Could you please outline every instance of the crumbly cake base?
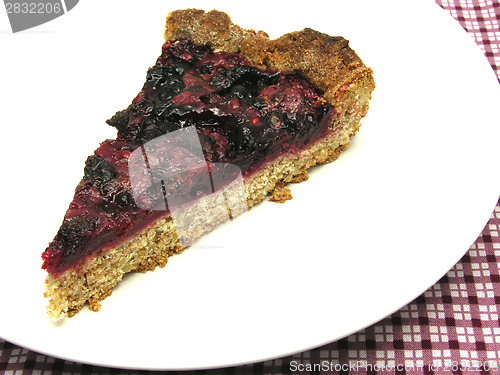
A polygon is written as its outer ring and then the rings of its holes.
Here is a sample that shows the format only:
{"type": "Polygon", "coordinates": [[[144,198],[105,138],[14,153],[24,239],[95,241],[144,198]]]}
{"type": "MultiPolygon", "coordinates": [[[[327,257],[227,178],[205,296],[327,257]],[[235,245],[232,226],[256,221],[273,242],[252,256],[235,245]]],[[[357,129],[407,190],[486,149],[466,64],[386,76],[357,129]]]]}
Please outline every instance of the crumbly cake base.
{"type": "MultiPolygon", "coordinates": [[[[51,319],[57,320],[66,316],[70,317],[77,313],[87,302],[91,310],[98,311],[102,300],[110,295],[113,287],[129,272],[145,272],[166,265],[169,256],[183,251],[184,247],[180,245],[172,216],[169,214],[138,234],[128,241],[110,250],[99,252],[84,263],[56,277],[49,274],[45,281],[45,296],[48,300],[47,312],[51,319]]],[[[276,188],[290,182],[300,182],[307,178],[307,169],[314,165],[333,161],[339,156],[340,152],[348,146],[351,136],[356,133],[360,125],[360,116],[354,116],[338,130],[334,131],[311,147],[302,151],[296,155],[290,154],[282,156],[253,176],[244,179],[248,209],[261,201],[276,188]]],[[[186,223],[188,236],[193,240],[210,231],[228,218],[227,209],[224,199],[227,195],[223,192],[206,197],[180,214],[176,213],[176,220],[186,223]]],[[[245,199],[232,194],[233,199],[245,199]]],[[[231,212],[233,217],[241,212],[231,212]]]]}

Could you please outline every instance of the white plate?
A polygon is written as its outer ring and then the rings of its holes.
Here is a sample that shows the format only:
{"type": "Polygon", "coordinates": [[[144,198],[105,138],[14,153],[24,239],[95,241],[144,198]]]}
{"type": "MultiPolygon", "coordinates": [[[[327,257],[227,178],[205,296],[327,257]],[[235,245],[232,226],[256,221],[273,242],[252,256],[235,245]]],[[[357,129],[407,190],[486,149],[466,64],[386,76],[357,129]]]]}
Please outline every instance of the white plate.
{"type": "MultiPolygon", "coordinates": [[[[233,20],[243,26],[267,30],[272,37],[308,26],[330,34],[346,36],[363,60],[374,69],[377,86],[369,113],[351,147],[334,163],[314,169],[308,182],[291,187],[295,198],[283,205],[266,202],[213,232],[181,255],[172,257],[167,267],[149,274],[129,275],[102,304],[102,311],[94,314],[86,308],[74,317],[54,326],[45,318],[40,254],[57,230],[83,169],[83,162],[103,138],[114,137],[115,132],[103,122],[116,111],[126,107],[141,87],[148,67],[154,64],[162,43],[163,21],[172,3],[164,1],[132,2],[133,1],[82,1],[65,16],[21,34],[0,33],[2,59],[0,63],[2,143],[2,252],[0,256],[0,337],[36,351],[71,360],[109,366],[150,369],[189,369],[228,366],[274,358],[328,343],[375,323],[416,298],[450,269],[468,249],[485,225],[500,194],[499,153],[500,123],[496,107],[500,101],[500,88],[490,66],[470,37],[443,10],[431,2],[352,2],[308,3],[307,7],[250,2],[252,8],[211,1],[210,7],[231,11],[233,20]]],[[[184,2],[182,6],[206,7],[205,3],[184,2]]],[[[0,30],[10,30],[4,18],[0,30]]]]}

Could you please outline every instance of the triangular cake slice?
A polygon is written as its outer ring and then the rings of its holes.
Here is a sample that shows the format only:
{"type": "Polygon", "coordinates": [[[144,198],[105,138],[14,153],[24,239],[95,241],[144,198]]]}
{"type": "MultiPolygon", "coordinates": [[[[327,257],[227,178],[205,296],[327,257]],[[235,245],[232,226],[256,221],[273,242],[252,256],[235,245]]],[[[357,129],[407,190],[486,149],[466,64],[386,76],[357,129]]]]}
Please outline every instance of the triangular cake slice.
{"type": "Polygon", "coordinates": [[[188,9],[171,12],[167,17],[164,46],[156,64],[148,70],[144,86],[128,108],[117,113],[107,122],[118,129],[117,139],[104,141],[85,164],[83,177],[57,234],[43,254],[43,268],[48,272],[45,295],[48,300],[48,315],[55,319],[73,315],[88,302],[91,310],[99,310],[100,303],[125,274],[132,271],[144,272],[166,264],[168,256],[180,252],[198,237],[251,207],[287,183],[306,179],[308,167],[336,159],[360,126],[360,120],[365,116],[374,85],[372,74],[342,37],[333,37],[308,29],[287,34],[272,41],[264,32],[243,29],[233,24],[224,12],[188,9]]]}

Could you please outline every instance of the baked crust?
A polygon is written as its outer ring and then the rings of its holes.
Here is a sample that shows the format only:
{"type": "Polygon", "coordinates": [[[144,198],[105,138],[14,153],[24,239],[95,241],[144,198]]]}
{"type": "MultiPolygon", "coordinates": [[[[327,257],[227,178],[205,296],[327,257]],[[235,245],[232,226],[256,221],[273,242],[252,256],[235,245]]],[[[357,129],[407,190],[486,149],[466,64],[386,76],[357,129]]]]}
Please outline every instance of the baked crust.
{"type": "Polygon", "coordinates": [[[294,72],[302,75],[324,92],[324,98],[332,105],[339,107],[339,93],[346,90],[357,81],[362,81],[363,94],[368,100],[375,86],[372,72],[349,46],[348,41],[342,37],[332,37],[309,28],[300,31],[288,33],[274,40],[270,40],[268,34],[262,31],[255,31],[251,29],[244,29],[234,24],[226,13],[215,10],[208,12],[196,9],[175,10],[169,14],[166,20],[165,41],[173,41],[181,39],[187,39],[199,45],[209,45],[213,47],[215,52],[238,52],[242,54],[256,67],[278,69],[288,73],[294,72]]]}
{"type": "MultiPolygon", "coordinates": [[[[244,178],[246,199],[249,208],[261,201],[269,194],[274,192],[275,200],[282,202],[291,198],[285,185],[290,182],[300,182],[307,179],[307,169],[315,164],[333,162],[348,145],[350,138],[358,131],[361,118],[366,115],[371,94],[375,86],[371,69],[367,68],[342,37],[332,37],[310,29],[286,34],[272,41],[266,33],[242,28],[232,23],[227,14],[215,10],[208,12],[201,10],[190,9],[171,12],[166,19],[165,41],[188,39],[198,45],[209,45],[217,52],[240,52],[256,67],[277,69],[287,72],[299,73],[324,92],[324,99],[334,106],[337,114],[330,126],[330,132],[327,137],[296,154],[284,155],[266,166],[258,174],[244,178]]],[[[127,272],[144,272],[165,266],[169,255],[183,251],[176,236],[170,215],[159,220],[129,240],[109,250],[96,253],[92,258],[56,277],[49,274],[45,280],[46,290],[45,295],[48,299],[48,315],[54,319],[74,315],[87,301],[91,310],[97,311],[100,307],[100,301],[110,295],[113,288],[127,272]]],[[[193,239],[213,229],[226,220],[227,214],[222,213],[216,198],[209,197],[201,202],[201,209],[195,205],[183,213],[191,224],[193,239]]]]}

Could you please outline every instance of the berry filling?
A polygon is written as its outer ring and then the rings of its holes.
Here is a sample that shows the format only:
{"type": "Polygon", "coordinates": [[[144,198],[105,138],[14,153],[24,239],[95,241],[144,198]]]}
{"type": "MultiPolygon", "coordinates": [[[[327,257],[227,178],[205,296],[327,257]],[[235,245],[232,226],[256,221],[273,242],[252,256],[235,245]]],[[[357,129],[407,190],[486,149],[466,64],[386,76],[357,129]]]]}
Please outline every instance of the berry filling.
{"type": "MultiPolygon", "coordinates": [[[[242,55],[235,53],[214,53],[209,46],[196,46],[189,41],[166,42],[156,63],[148,72],[144,86],[128,108],[116,114],[107,122],[118,129],[117,139],[105,141],[86,162],[83,179],[77,187],[74,198],[55,237],[43,254],[43,268],[53,275],[58,275],[99,250],[110,248],[131,237],[168,214],[169,210],[146,209],[134,200],[129,173],[129,156],[137,149],[166,134],[173,134],[176,130],[195,127],[207,165],[232,165],[238,167],[243,177],[248,177],[261,170],[264,165],[284,154],[298,152],[326,135],[336,110],[321,97],[321,92],[299,75],[272,70],[262,70],[250,65],[242,55]]],[[[189,187],[178,190],[192,201],[205,195],[196,183],[198,172],[194,169],[181,180],[189,187]]],[[[169,164],[176,165],[189,157],[190,150],[178,144],[170,154],[169,164]]],[[[219,171],[222,179],[228,184],[234,176],[219,171]]],[[[216,167],[211,173],[218,173],[216,167]]]]}

